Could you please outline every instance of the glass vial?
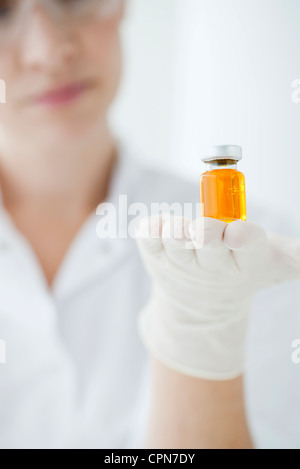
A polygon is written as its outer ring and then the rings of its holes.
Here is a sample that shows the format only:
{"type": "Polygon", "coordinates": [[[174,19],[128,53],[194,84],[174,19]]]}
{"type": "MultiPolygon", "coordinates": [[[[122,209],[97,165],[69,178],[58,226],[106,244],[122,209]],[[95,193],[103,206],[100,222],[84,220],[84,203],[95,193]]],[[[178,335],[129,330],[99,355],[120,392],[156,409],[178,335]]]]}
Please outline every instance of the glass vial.
{"type": "Polygon", "coordinates": [[[236,220],[241,220],[246,221],[247,217],[246,206],[245,179],[244,174],[237,170],[237,164],[242,158],[242,147],[235,145],[213,146],[205,152],[202,160],[206,165],[206,171],[200,177],[200,191],[201,213],[202,217],[209,217],[219,219],[225,222],[230,223],[236,220]]]}

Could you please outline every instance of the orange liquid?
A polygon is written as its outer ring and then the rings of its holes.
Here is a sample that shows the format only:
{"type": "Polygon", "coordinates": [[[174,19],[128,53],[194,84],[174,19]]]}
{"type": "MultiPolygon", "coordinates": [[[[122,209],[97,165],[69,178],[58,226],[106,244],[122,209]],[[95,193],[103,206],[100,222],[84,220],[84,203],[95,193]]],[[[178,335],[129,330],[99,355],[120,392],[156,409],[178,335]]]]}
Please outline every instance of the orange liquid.
{"type": "Polygon", "coordinates": [[[234,169],[227,168],[229,169],[216,169],[203,173],[200,178],[200,191],[201,213],[203,217],[209,217],[219,219],[225,222],[229,223],[239,219],[246,221],[247,217],[246,206],[245,179],[244,174],[234,169]]]}

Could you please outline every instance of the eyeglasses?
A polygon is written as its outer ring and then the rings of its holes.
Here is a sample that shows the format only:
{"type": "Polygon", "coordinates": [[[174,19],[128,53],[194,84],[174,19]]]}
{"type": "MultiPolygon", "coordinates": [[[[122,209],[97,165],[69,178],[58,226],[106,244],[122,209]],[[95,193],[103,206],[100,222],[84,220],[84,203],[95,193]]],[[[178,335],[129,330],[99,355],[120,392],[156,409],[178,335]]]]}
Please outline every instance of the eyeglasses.
{"type": "Polygon", "coordinates": [[[37,4],[41,4],[52,17],[55,22],[62,22],[66,25],[80,24],[85,21],[95,18],[105,21],[115,13],[119,5],[121,0],[0,0],[0,47],[8,45],[12,43],[16,40],[21,37],[22,32],[26,26],[26,22],[33,8],[37,4]]]}

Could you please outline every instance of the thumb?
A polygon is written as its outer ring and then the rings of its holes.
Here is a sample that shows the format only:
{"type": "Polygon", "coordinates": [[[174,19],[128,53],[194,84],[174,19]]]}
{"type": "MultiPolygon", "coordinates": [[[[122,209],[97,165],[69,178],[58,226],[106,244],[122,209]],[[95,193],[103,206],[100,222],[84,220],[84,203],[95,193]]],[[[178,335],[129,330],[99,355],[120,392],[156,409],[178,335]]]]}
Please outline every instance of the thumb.
{"type": "Polygon", "coordinates": [[[269,265],[270,253],[268,238],[266,233],[262,226],[248,221],[247,222],[238,220],[228,225],[224,234],[224,243],[231,251],[236,264],[241,272],[252,274],[250,273],[260,274],[261,266],[269,265]]]}
{"type": "Polygon", "coordinates": [[[251,222],[246,222],[238,221],[228,225],[225,231],[224,240],[225,244],[232,250],[234,258],[241,272],[248,274],[255,274],[254,282],[261,288],[293,280],[300,279],[300,238],[290,237],[278,234],[270,231],[266,232],[261,226],[251,222]]]}
{"type": "Polygon", "coordinates": [[[270,280],[271,284],[279,284],[288,281],[300,279],[300,238],[298,238],[277,234],[273,232],[268,232],[267,234],[269,243],[271,248],[272,260],[272,266],[270,274],[270,280]]]}

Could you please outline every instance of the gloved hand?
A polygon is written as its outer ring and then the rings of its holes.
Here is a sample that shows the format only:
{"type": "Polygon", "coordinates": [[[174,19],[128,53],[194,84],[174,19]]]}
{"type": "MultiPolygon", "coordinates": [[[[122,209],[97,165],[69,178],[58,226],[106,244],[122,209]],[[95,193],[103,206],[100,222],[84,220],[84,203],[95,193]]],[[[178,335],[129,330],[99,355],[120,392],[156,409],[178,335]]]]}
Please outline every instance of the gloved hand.
{"type": "Polygon", "coordinates": [[[152,279],[152,293],[148,302],[139,314],[138,327],[141,338],[152,355],[168,366],[182,373],[206,379],[219,380],[233,379],[243,373],[245,368],[244,352],[248,318],[254,293],[258,290],[279,283],[300,278],[300,240],[267,232],[260,226],[250,222],[238,221],[229,224],[213,218],[201,217],[193,220],[164,213],[152,216],[143,218],[137,226],[135,234],[141,257],[147,271],[152,279]]]}

